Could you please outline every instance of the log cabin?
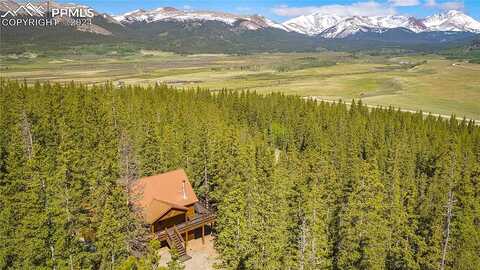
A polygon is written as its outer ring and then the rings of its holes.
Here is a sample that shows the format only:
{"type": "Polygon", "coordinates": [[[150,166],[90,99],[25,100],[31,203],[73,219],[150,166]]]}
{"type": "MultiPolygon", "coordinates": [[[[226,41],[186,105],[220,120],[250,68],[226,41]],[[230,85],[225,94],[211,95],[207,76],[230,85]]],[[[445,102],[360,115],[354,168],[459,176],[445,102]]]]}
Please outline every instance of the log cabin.
{"type": "Polygon", "coordinates": [[[203,244],[205,240],[205,229],[211,229],[215,220],[215,216],[204,204],[199,201],[183,168],[165,173],[142,178],[135,182],[131,189],[133,193],[133,198],[132,202],[141,213],[145,223],[161,242],[168,244],[170,248],[176,248],[182,260],[186,260],[190,258],[187,254],[187,242],[191,239],[201,236],[203,244]]]}

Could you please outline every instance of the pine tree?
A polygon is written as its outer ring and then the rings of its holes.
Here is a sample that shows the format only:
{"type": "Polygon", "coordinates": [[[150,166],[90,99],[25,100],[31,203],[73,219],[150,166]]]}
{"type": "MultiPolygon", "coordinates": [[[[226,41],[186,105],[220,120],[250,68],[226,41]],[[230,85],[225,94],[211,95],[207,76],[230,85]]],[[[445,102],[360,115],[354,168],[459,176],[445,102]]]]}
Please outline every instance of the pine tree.
{"type": "Polygon", "coordinates": [[[32,158],[27,161],[26,170],[25,192],[22,197],[21,208],[27,211],[21,220],[17,228],[17,238],[19,243],[22,243],[22,249],[19,249],[17,253],[19,257],[20,264],[22,268],[32,268],[39,265],[47,265],[50,261],[50,252],[48,244],[51,239],[48,226],[48,217],[46,209],[47,205],[45,183],[47,176],[45,169],[49,169],[41,152],[36,149],[41,149],[35,145],[33,151],[32,158]]]}
{"type": "Polygon", "coordinates": [[[26,209],[20,208],[22,193],[24,192],[25,166],[27,162],[20,130],[18,127],[14,127],[12,131],[7,149],[7,153],[5,164],[6,172],[1,180],[1,208],[0,216],[1,220],[4,225],[0,227],[0,256],[0,265],[4,268],[14,267],[17,262],[17,253],[15,250],[19,243],[16,238],[15,228],[19,227],[19,222],[25,214],[26,209]]]}
{"type": "Polygon", "coordinates": [[[329,195],[327,191],[327,186],[331,183],[336,181],[335,173],[328,163],[323,157],[320,149],[309,149],[304,158],[306,162],[304,170],[305,182],[298,182],[300,194],[297,195],[301,205],[298,209],[300,228],[300,257],[299,261],[300,265],[299,269],[327,269],[331,267],[331,247],[329,241],[329,233],[328,226],[332,219],[331,212],[329,212],[329,195]]]}
{"type": "Polygon", "coordinates": [[[421,207],[421,216],[423,216],[423,229],[422,233],[425,240],[425,246],[420,247],[421,261],[420,259],[421,267],[425,269],[431,269],[444,268],[450,259],[451,239],[451,235],[453,227],[453,216],[455,213],[456,196],[454,188],[459,182],[458,152],[456,138],[450,138],[444,153],[442,153],[436,162],[434,169],[434,174],[431,182],[426,191],[427,197],[421,207]]]}
{"type": "Polygon", "coordinates": [[[380,179],[375,159],[368,162],[361,161],[358,177],[352,184],[352,191],[349,196],[346,207],[342,213],[341,230],[340,234],[341,238],[338,262],[339,267],[343,269],[347,268],[370,269],[381,269],[385,268],[387,249],[387,235],[388,229],[385,217],[384,200],[384,187],[380,179]]]}
{"type": "Polygon", "coordinates": [[[103,216],[96,235],[97,239],[98,252],[102,259],[100,267],[102,269],[115,269],[123,259],[127,258],[126,240],[126,225],[128,221],[122,213],[128,212],[125,202],[125,194],[120,190],[117,191],[113,191],[112,195],[108,197],[103,208],[103,216]]]}
{"type": "Polygon", "coordinates": [[[414,248],[415,232],[416,228],[414,222],[412,225],[412,216],[411,209],[408,209],[410,200],[414,199],[414,187],[408,185],[413,180],[412,175],[402,174],[402,170],[408,171],[409,167],[407,163],[402,166],[401,144],[395,143],[390,149],[387,161],[387,178],[389,189],[387,193],[389,202],[388,209],[389,237],[389,243],[390,247],[388,253],[387,264],[389,269],[420,269],[414,258],[414,248]]]}
{"type": "MultiPolygon", "coordinates": [[[[217,249],[221,251],[222,265],[225,269],[236,269],[241,268],[242,263],[244,263],[246,253],[249,242],[247,230],[249,230],[249,226],[245,216],[246,210],[245,194],[243,191],[243,183],[237,183],[225,196],[223,201],[218,205],[218,217],[216,227],[219,232],[215,244],[217,249]]],[[[233,179],[237,181],[241,181],[238,177],[233,179]]]]}
{"type": "Polygon", "coordinates": [[[164,163],[164,154],[161,148],[162,147],[161,143],[157,129],[147,127],[147,129],[145,132],[144,139],[140,148],[141,153],[142,153],[140,161],[141,169],[141,175],[150,176],[164,171],[166,167],[164,163]]]}
{"type": "Polygon", "coordinates": [[[480,232],[479,225],[475,223],[476,218],[480,216],[480,200],[475,197],[480,189],[478,185],[480,178],[480,163],[470,149],[461,149],[462,171],[457,187],[455,188],[456,202],[455,215],[453,215],[455,227],[452,231],[452,254],[451,256],[452,264],[447,266],[451,269],[476,269],[480,268],[480,232]]]}
{"type": "Polygon", "coordinates": [[[229,169],[234,164],[233,170],[220,170],[217,182],[218,184],[217,189],[218,193],[214,193],[213,197],[217,202],[217,218],[216,227],[218,231],[218,235],[215,244],[216,248],[221,251],[222,267],[229,269],[235,269],[245,267],[250,251],[252,247],[251,238],[253,227],[251,226],[252,222],[253,212],[252,193],[255,191],[250,182],[255,175],[255,165],[253,157],[255,156],[255,146],[246,144],[242,147],[236,148],[234,144],[230,150],[233,156],[229,157],[236,163],[226,164],[220,164],[219,169],[227,165],[229,169]]]}
{"type": "Polygon", "coordinates": [[[168,270],[181,270],[185,269],[185,268],[181,262],[178,260],[180,259],[178,253],[179,252],[174,248],[170,250],[171,260],[168,262],[167,267],[168,265],[168,270]]]}

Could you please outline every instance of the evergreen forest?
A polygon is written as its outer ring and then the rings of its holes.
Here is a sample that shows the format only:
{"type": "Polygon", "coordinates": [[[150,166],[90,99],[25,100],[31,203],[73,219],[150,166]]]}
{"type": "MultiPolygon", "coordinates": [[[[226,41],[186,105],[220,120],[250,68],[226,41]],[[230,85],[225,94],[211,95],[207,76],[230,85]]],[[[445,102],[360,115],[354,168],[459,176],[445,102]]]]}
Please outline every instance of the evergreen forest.
{"type": "MultiPolygon", "coordinates": [[[[129,187],[140,177],[184,167],[199,197],[217,212],[217,219],[213,233],[220,269],[284,270],[345,269],[449,269],[480,270],[480,128],[471,122],[425,116],[421,113],[405,113],[393,108],[368,108],[357,100],[351,104],[318,102],[291,95],[204,89],[176,89],[164,85],[115,87],[111,84],[88,86],[77,83],[28,85],[24,82],[1,80],[0,88],[0,269],[156,269],[155,242],[130,204],[129,187]]],[[[170,269],[182,269],[179,263],[170,263],[170,269]]]]}

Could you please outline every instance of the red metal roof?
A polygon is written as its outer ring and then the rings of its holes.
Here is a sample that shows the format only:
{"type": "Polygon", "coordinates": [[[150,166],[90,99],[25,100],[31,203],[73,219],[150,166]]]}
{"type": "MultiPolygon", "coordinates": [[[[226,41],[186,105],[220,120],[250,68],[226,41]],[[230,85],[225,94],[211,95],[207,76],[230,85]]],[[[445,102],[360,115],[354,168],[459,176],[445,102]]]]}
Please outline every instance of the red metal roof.
{"type": "Polygon", "coordinates": [[[147,223],[148,223],[161,217],[156,215],[163,215],[166,207],[152,207],[155,205],[161,205],[156,201],[161,201],[162,205],[167,204],[171,206],[167,209],[189,206],[199,201],[194,191],[183,168],[177,170],[152,176],[141,178],[134,183],[132,190],[134,197],[133,202],[143,210],[147,223]]]}

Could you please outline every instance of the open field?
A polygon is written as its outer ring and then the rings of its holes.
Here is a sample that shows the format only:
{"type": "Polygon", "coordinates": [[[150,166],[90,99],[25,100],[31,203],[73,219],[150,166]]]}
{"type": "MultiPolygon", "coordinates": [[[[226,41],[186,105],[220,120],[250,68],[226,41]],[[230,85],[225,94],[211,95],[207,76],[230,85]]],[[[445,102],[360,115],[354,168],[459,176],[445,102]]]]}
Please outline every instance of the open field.
{"type": "Polygon", "coordinates": [[[315,53],[261,54],[241,56],[223,55],[181,55],[156,51],[141,50],[134,53],[124,54],[111,53],[107,55],[87,54],[46,56],[38,55],[2,56],[0,64],[1,77],[25,80],[32,82],[36,80],[65,81],[73,80],[92,84],[113,81],[116,85],[165,83],[176,87],[207,87],[213,90],[225,88],[230,89],[247,89],[263,92],[281,91],[286,93],[304,96],[314,96],[322,99],[333,100],[343,99],[347,101],[360,98],[369,105],[391,105],[407,110],[419,110],[445,115],[455,114],[459,116],[480,120],[480,64],[460,62],[433,55],[409,55],[404,57],[382,56],[374,56],[346,53],[323,52],[315,53]]]}

